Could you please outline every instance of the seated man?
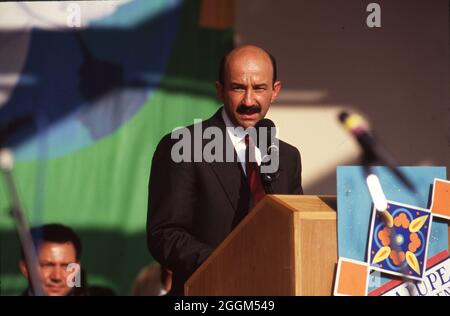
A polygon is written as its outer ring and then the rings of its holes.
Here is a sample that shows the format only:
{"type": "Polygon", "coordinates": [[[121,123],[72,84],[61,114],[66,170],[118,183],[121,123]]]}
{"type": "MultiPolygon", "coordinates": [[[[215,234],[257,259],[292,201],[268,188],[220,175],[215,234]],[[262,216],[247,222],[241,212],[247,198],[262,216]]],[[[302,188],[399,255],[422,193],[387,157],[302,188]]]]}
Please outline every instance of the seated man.
{"type": "MultiPolygon", "coordinates": [[[[38,268],[39,275],[42,288],[46,295],[53,296],[68,296],[83,295],[84,290],[81,284],[77,284],[75,274],[78,272],[69,265],[73,263],[79,265],[82,247],[80,239],[73,230],[66,226],[59,224],[48,224],[39,227],[31,228],[31,234],[33,243],[37,252],[38,268]]],[[[24,257],[23,251],[19,266],[22,273],[28,280],[28,289],[22,294],[25,296],[33,296],[33,293],[28,270],[24,257]]],[[[79,274],[77,279],[81,280],[79,274]]]]}

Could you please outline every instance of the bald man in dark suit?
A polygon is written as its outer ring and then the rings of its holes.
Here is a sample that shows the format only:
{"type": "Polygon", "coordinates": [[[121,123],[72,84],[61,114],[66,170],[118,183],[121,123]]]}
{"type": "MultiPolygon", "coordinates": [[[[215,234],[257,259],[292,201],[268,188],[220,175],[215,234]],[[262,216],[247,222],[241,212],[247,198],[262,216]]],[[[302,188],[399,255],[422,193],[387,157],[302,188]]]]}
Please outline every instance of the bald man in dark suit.
{"type": "MultiPolygon", "coordinates": [[[[190,138],[191,152],[188,161],[174,162],[173,149],[179,142],[168,134],[159,143],[153,157],[149,186],[149,196],[147,226],[147,239],[150,253],[163,266],[173,271],[172,295],[182,295],[184,282],[239,223],[257,201],[258,186],[248,181],[254,171],[246,161],[245,153],[249,146],[243,130],[254,126],[265,117],[270,105],[276,98],[281,88],[281,82],[277,80],[275,59],[263,49],[255,46],[244,46],[233,50],[225,56],[221,64],[216,88],[218,96],[224,105],[209,119],[186,128],[190,135],[194,135],[194,129],[198,128],[202,133],[209,128],[219,129],[222,144],[231,144],[233,160],[228,162],[224,149],[221,161],[194,161],[195,149],[202,152],[210,140],[200,139],[200,146],[194,146],[194,139],[190,138]]],[[[277,177],[270,185],[274,194],[302,194],[301,177],[301,160],[299,150],[279,139],[279,163],[277,177]]]]}

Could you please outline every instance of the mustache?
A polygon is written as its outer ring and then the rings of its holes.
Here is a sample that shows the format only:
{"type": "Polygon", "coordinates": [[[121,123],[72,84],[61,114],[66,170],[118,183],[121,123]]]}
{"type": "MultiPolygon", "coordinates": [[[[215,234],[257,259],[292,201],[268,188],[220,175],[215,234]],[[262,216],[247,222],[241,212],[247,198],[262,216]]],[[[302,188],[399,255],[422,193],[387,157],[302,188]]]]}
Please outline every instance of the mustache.
{"type": "Polygon", "coordinates": [[[237,108],[236,112],[240,114],[246,114],[250,115],[256,113],[260,113],[261,111],[261,107],[257,105],[248,106],[242,105],[241,105],[237,108]]]}

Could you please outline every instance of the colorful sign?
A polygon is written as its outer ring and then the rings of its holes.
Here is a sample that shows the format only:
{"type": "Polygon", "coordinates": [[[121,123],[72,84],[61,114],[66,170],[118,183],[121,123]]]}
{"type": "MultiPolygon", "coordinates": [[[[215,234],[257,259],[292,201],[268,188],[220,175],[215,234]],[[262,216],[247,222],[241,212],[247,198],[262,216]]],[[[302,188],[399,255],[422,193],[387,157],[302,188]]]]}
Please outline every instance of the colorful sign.
{"type": "Polygon", "coordinates": [[[374,208],[372,212],[372,221],[368,251],[368,261],[372,269],[390,274],[418,280],[422,280],[425,266],[429,236],[431,229],[431,215],[428,210],[395,202],[389,202],[386,212],[379,212],[374,208]]]}
{"type": "Polygon", "coordinates": [[[447,295],[450,282],[448,263],[448,237],[447,224],[433,220],[433,218],[450,219],[450,181],[429,177],[440,173],[445,176],[445,168],[433,167],[401,167],[417,188],[417,192],[413,193],[403,188],[387,169],[382,167],[374,167],[380,176],[383,190],[389,199],[387,208],[383,211],[375,210],[366,187],[364,173],[361,167],[338,167],[338,251],[340,258],[338,263],[334,295],[378,295],[392,293],[396,295],[447,295]],[[430,187],[433,183],[433,187],[430,206],[428,206],[430,187]]]}

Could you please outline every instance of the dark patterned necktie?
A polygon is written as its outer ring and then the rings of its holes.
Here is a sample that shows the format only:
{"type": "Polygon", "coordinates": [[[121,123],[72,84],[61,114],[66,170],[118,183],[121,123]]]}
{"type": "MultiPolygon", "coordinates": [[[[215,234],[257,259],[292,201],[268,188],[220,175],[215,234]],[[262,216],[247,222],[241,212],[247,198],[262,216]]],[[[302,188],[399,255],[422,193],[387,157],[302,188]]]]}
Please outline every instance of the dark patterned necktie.
{"type": "MultiPolygon", "coordinates": [[[[247,179],[250,190],[252,200],[251,204],[253,208],[265,195],[265,191],[262,183],[258,165],[253,156],[250,160],[250,151],[249,149],[251,145],[256,150],[253,140],[252,142],[249,138],[248,133],[245,137],[246,151],[246,169],[247,179]]],[[[255,152],[253,149],[253,154],[255,152]]]]}

